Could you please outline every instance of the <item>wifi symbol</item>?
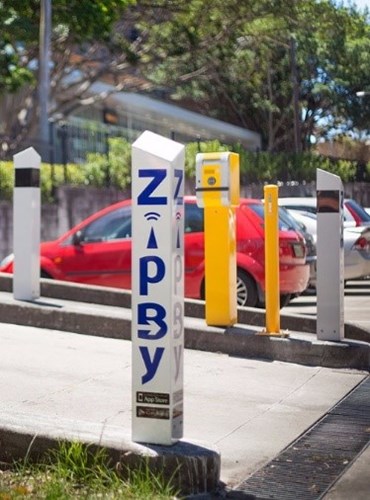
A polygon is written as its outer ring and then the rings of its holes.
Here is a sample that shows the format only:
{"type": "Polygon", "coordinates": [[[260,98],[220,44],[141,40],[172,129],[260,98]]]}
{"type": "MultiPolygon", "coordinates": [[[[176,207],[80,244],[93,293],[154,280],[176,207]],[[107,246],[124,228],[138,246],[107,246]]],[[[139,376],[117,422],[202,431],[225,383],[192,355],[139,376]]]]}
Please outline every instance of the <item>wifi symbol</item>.
{"type": "Polygon", "coordinates": [[[151,211],[153,212],[148,212],[144,214],[144,216],[148,221],[151,220],[158,220],[160,218],[160,214],[157,212],[151,211]]]}

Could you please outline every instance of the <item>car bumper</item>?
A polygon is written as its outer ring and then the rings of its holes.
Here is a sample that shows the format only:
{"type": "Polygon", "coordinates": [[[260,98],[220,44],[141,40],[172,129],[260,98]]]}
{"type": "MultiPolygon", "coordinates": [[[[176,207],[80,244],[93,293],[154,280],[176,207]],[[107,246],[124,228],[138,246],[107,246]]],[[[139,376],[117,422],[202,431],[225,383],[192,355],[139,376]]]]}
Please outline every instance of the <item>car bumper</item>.
{"type": "Polygon", "coordinates": [[[295,266],[280,266],[280,294],[301,294],[307,287],[309,282],[310,276],[310,266],[307,262],[306,264],[295,266]]]}
{"type": "Polygon", "coordinates": [[[353,251],[345,255],[344,260],[344,278],[347,282],[347,280],[362,278],[370,275],[370,253],[368,252],[353,251]]]}

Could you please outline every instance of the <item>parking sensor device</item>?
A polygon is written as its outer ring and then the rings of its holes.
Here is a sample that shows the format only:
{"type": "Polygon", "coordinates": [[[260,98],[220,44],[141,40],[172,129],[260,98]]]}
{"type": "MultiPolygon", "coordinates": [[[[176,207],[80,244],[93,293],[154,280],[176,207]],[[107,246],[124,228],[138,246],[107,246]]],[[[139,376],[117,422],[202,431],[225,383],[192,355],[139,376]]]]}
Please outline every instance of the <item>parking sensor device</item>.
{"type": "Polygon", "coordinates": [[[132,412],[132,440],[139,442],[164,445],[172,445],[183,436],[183,371],[184,349],[184,152],[184,145],[146,130],[132,145],[132,412]]]}
{"type": "Polygon", "coordinates": [[[198,207],[204,208],[205,283],[206,319],[207,325],[222,326],[229,326],[237,323],[237,274],[236,251],[236,208],[239,204],[240,196],[239,167],[239,155],[231,152],[224,152],[220,153],[198,153],[196,157],[196,194],[198,207]]]}
{"type": "Polygon", "coordinates": [[[343,185],[340,177],[317,168],[317,179],[316,183],[317,195],[317,315],[317,336],[318,340],[339,341],[344,338],[344,260],[343,237],[343,185]]]}

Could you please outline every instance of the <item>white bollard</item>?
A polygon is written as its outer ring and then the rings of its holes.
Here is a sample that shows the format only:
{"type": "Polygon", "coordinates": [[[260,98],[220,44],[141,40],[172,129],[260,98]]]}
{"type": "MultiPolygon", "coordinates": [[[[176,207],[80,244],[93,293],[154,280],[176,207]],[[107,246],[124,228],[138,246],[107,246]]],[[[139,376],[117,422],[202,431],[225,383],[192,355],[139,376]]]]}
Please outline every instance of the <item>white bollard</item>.
{"type": "Polygon", "coordinates": [[[22,300],[33,300],[40,297],[40,217],[41,207],[40,184],[40,166],[41,158],[32,147],[14,155],[15,179],[13,201],[13,242],[14,260],[13,293],[15,299],[22,300]]]}
{"type": "Polygon", "coordinates": [[[184,205],[183,201],[184,183],[184,145],[147,131],[136,140],[132,147],[132,311],[132,440],[154,444],[171,445],[183,436],[183,371],[184,349],[184,205]]]}
{"type": "Polygon", "coordinates": [[[340,177],[317,168],[317,292],[317,336],[318,340],[339,341],[344,338],[344,261],[343,238],[343,185],[340,177]]]}

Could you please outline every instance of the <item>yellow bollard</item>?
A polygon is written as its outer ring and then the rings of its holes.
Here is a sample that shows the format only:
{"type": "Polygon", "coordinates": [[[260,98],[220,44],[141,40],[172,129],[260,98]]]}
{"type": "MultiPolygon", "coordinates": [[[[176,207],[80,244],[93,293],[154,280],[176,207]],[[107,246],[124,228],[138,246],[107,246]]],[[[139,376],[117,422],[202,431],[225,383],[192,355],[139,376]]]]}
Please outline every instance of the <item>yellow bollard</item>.
{"type": "Polygon", "coordinates": [[[264,191],[265,237],[265,292],[266,314],[266,333],[269,335],[280,335],[280,294],[279,271],[279,237],[278,214],[278,187],[275,185],[266,185],[264,191]]]}
{"type": "Polygon", "coordinates": [[[237,322],[237,289],[236,238],[236,216],[235,209],[239,202],[239,154],[229,153],[210,153],[198,154],[196,160],[196,190],[198,207],[204,207],[205,229],[204,234],[205,256],[205,276],[206,324],[216,326],[231,326],[237,322]]]}

